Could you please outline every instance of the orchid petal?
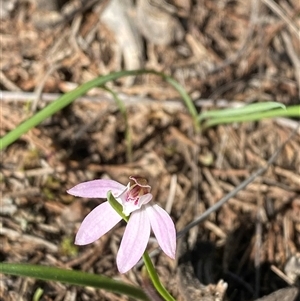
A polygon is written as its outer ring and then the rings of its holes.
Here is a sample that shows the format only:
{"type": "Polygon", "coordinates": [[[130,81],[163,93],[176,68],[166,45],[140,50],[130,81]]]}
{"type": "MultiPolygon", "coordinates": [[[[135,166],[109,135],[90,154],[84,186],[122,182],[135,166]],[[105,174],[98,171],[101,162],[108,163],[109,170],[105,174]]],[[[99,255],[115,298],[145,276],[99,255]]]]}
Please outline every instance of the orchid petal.
{"type": "Polygon", "coordinates": [[[167,212],[158,205],[154,204],[155,205],[146,205],[145,207],[148,217],[150,221],[151,227],[157,240],[159,245],[166,255],[167,255],[173,259],[175,259],[176,243],[176,232],[174,224],[171,218],[167,212]]]}
{"type": "Polygon", "coordinates": [[[122,193],[126,188],[126,186],[117,182],[113,180],[109,180],[97,179],[99,180],[94,180],[81,183],[68,190],[67,193],[78,197],[95,198],[106,198],[107,196],[107,192],[111,190],[113,195],[116,196],[122,193]]]}
{"type": "Polygon", "coordinates": [[[120,248],[117,255],[117,263],[118,269],[120,273],[124,273],[131,269],[141,258],[146,248],[150,235],[150,222],[146,213],[144,209],[133,212],[130,217],[123,236],[121,243],[120,248]]]}
{"type": "Polygon", "coordinates": [[[140,206],[145,205],[151,201],[153,196],[151,193],[146,193],[148,194],[143,195],[139,198],[138,205],[138,206],[142,207],[140,206]]]}
{"type": "Polygon", "coordinates": [[[85,245],[93,242],[97,240],[111,229],[122,219],[120,215],[114,210],[108,202],[104,202],[91,211],[85,218],[82,223],[77,233],[75,240],[75,244],[80,245],[85,245]]]}

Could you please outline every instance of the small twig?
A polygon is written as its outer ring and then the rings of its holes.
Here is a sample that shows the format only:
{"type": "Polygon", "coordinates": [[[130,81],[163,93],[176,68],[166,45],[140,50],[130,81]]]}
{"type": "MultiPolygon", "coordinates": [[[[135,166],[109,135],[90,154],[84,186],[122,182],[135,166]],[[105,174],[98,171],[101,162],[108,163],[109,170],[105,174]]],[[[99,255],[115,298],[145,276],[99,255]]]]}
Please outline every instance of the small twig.
{"type": "Polygon", "coordinates": [[[177,184],[177,175],[175,174],[171,176],[170,187],[168,198],[166,204],[165,210],[169,213],[171,212],[171,210],[175,197],[176,190],[177,184]]]}
{"type": "MultiPolygon", "coordinates": [[[[298,95],[300,99],[300,61],[299,57],[294,48],[290,37],[289,36],[286,32],[281,32],[282,38],[286,47],[287,54],[288,54],[292,63],[294,67],[294,72],[298,87],[298,95]]],[[[299,35],[300,33],[300,28],[299,30],[299,35]]]]}
{"type": "Polygon", "coordinates": [[[300,30],[286,14],[280,6],[272,0],[262,0],[269,8],[270,9],[287,24],[291,30],[295,33],[297,38],[299,38],[299,34],[300,30]]]}
{"type": "Polygon", "coordinates": [[[179,238],[186,234],[189,230],[203,221],[212,213],[216,211],[222,207],[227,201],[233,197],[240,191],[244,189],[259,176],[260,176],[265,172],[266,172],[270,165],[274,163],[276,159],[286,145],[296,133],[296,130],[294,130],[283,144],[278,149],[271,157],[268,161],[266,166],[259,169],[255,172],[248,178],[245,180],[232,191],[225,196],[219,201],[214,205],[207,210],[201,215],[183,229],[177,233],[177,238],[179,238]]]}
{"type": "Polygon", "coordinates": [[[271,265],[271,270],[281,278],[287,283],[290,285],[293,285],[294,284],[290,278],[288,277],[280,270],[275,266],[273,265],[271,265]]]}
{"type": "Polygon", "coordinates": [[[240,47],[233,55],[226,59],[219,65],[214,68],[207,73],[209,74],[213,74],[218,72],[228,66],[232,64],[242,57],[248,46],[248,45],[250,41],[251,43],[254,32],[254,28],[257,21],[258,15],[258,1],[256,0],[252,0],[251,7],[250,25],[249,26],[248,31],[244,40],[244,41],[240,47]]]}
{"type": "Polygon", "coordinates": [[[254,262],[255,268],[255,284],[254,297],[255,299],[259,297],[260,290],[261,274],[261,267],[260,263],[262,242],[262,223],[261,216],[262,206],[262,202],[259,198],[258,203],[258,207],[256,221],[256,225],[255,246],[255,264],[254,262]]]}
{"type": "Polygon", "coordinates": [[[3,227],[0,224],[0,235],[3,235],[8,237],[9,239],[19,241],[17,242],[21,242],[23,241],[31,244],[32,245],[40,245],[48,249],[48,251],[56,253],[58,252],[58,246],[43,239],[30,235],[25,234],[3,227]]]}
{"type": "Polygon", "coordinates": [[[3,86],[9,90],[16,91],[21,91],[21,89],[17,86],[10,80],[6,77],[4,73],[0,70],[0,82],[3,86]]]}
{"type": "Polygon", "coordinates": [[[40,82],[35,89],[35,99],[32,101],[31,106],[31,111],[34,112],[36,111],[39,100],[40,101],[43,89],[49,76],[61,66],[58,64],[53,64],[48,70],[40,82]]]}
{"type": "MultiPolygon", "coordinates": [[[[181,109],[185,106],[179,100],[173,99],[163,102],[148,97],[144,97],[131,95],[127,95],[123,93],[118,93],[118,95],[122,100],[126,106],[135,104],[143,102],[143,104],[148,105],[159,103],[161,105],[170,108],[181,109]]],[[[36,93],[32,92],[16,91],[6,91],[0,90],[0,100],[4,102],[29,102],[29,103],[34,101],[36,97],[36,93]]],[[[102,89],[98,89],[97,95],[93,96],[85,95],[77,98],[77,101],[96,102],[100,103],[107,102],[115,102],[112,96],[108,93],[104,93],[102,89]]],[[[64,94],[57,93],[42,93],[40,97],[44,104],[50,103],[56,100],[64,94]]],[[[208,107],[213,105],[213,100],[204,100],[204,101],[208,107]]],[[[226,106],[226,101],[221,100],[221,107],[226,106]]],[[[238,102],[232,102],[234,106],[238,106],[238,102]]],[[[202,100],[199,100],[199,104],[201,104],[202,100]]],[[[229,106],[231,102],[227,101],[229,106]]],[[[239,103],[240,107],[243,104],[239,103]]],[[[97,88],[94,89],[97,90],[97,88]]]]}

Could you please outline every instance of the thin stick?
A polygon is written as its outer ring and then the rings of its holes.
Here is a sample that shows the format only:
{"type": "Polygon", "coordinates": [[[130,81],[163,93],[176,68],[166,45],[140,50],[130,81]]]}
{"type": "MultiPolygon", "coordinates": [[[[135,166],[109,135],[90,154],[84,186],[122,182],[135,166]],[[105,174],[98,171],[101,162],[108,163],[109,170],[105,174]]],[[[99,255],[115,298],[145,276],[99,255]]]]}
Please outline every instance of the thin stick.
{"type": "Polygon", "coordinates": [[[189,230],[203,221],[212,213],[216,211],[222,207],[229,199],[233,197],[240,191],[244,189],[252,182],[258,177],[262,175],[265,171],[266,172],[270,165],[274,163],[278,156],[281,152],[285,146],[297,132],[296,128],[290,135],[287,139],[277,150],[271,157],[268,161],[266,166],[259,169],[255,172],[248,178],[245,180],[232,191],[230,192],[215,204],[204,212],[204,213],[197,218],[183,229],[177,233],[177,238],[179,238],[185,235],[189,230]]]}
{"type": "Polygon", "coordinates": [[[299,37],[299,32],[300,30],[286,14],[280,6],[272,0],[262,0],[269,8],[270,9],[287,24],[291,30],[295,33],[297,38],[299,37]]]}

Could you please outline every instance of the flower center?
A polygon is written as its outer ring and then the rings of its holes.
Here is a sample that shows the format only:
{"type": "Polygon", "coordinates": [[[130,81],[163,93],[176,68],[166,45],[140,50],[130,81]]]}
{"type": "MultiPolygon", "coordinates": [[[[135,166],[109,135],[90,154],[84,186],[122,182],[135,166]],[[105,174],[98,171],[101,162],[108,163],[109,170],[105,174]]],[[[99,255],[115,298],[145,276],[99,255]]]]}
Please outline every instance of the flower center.
{"type": "Polygon", "coordinates": [[[119,196],[120,203],[122,204],[123,208],[123,213],[127,216],[134,211],[139,209],[144,205],[151,201],[152,197],[151,192],[150,194],[151,187],[148,185],[147,180],[141,177],[131,177],[133,176],[129,177],[130,181],[127,186],[125,191],[119,196]]]}
{"type": "Polygon", "coordinates": [[[130,177],[130,184],[127,196],[127,200],[128,202],[132,202],[135,204],[133,205],[138,205],[138,202],[141,196],[142,196],[149,193],[151,188],[148,184],[147,180],[145,178],[137,177],[130,177]]]}

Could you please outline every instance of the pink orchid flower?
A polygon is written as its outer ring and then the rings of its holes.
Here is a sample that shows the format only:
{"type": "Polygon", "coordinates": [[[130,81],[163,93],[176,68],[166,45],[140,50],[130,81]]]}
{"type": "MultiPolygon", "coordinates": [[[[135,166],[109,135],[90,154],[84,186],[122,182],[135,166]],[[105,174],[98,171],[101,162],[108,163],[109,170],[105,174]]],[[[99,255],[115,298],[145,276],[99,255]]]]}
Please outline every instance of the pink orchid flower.
{"type": "MultiPolygon", "coordinates": [[[[99,179],[81,183],[67,191],[69,194],[80,197],[93,198],[106,198],[109,190],[115,198],[123,207],[123,213],[127,216],[131,215],[125,230],[117,256],[117,265],[120,273],[124,273],[131,269],[141,258],[146,248],[150,235],[151,228],[152,229],[160,246],[164,253],[175,260],[176,240],[176,232],[174,224],[168,213],[158,205],[150,203],[152,196],[150,192],[151,187],[149,186],[144,178],[136,177],[129,177],[130,181],[127,186],[112,180],[99,179]]],[[[107,200],[95,208],[84,219],[77,233],[74,244],[81,245],[89,244],[95,241],[105,234],[117,224],[122,218],[111,206],[107,200]]]]}

